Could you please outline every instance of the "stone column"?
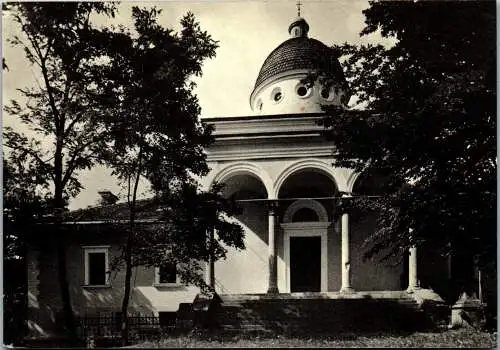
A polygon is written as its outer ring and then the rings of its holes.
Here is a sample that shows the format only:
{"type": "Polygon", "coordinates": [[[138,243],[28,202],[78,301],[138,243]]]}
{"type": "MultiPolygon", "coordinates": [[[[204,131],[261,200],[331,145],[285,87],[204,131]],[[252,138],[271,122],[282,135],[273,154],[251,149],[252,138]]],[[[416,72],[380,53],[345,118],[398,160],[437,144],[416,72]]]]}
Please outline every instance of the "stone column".
{"type": "Polygon", "coordinates": [[[419,288],[419,285],[417,275],[417,248],[414,246],[409,249],[409,279],[408,290],[407,288],[408,293],[412,293],[414,290],[419,288]]]}
{"type": "Polygon", "coordinates": [[[277,206],[277,202],[273,201],[270,201],[268,207],[268,272],[268,289],[267,293],[272,293],[274,294],[279,293],[277,279],[277,250],[276,243],[275,220],[277,206]]]}
{"type": "MultiPolygon", "coordinates": [[[[207,272],[208,278],[208,282],[207,280],[208,285],[215,289],[215,260],[212,253],[210,253],[208,265],[207,263],[208,274],[207,272]]],[[[215,229],[211,229],[209,233],[208,243],[211,251],[212,248],[214,243],[215,229]]]]}
{"type": "Polygon", "coordinates": [[[342,216],[341,231],[341,268],[342,272],[341,289],[340,291],[344,293],[350,293],[355,292],[351,286],[350,256],[349,227],[349,214],[345,212],[342,216]]]}

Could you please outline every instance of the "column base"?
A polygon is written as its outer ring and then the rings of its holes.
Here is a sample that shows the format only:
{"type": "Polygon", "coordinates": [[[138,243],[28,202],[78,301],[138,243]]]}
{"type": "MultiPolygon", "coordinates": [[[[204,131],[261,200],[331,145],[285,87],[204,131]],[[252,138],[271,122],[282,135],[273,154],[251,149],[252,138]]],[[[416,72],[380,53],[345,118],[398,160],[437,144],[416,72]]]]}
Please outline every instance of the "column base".
{"type": "Polygon", "coordinates": [[[267,291],[267,294],[279,294],[279,292],[278,287],[269,287],[267,291]]]}
{"type": "Polygon", "coordinates": [[[406,291],[408,294],[412,294],[413,293],[417,290],[421,288],[417,286],[411,286],[413,287],[408,287],[406,291]]]}
{"type": "Polygon", "coordinates": [[[355,293],[355,290],[351,287],[343,287],[340,289],[340,293],[346,294],[350,294],[355,293]]]}

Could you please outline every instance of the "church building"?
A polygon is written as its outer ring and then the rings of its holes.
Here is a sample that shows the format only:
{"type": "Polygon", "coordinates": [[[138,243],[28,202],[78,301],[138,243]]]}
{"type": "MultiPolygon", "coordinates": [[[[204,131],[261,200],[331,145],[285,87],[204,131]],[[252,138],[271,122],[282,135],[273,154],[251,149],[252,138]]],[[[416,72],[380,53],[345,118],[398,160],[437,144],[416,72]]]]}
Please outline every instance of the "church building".
{"type": "Polygon", "coordinates": [[[334,167],[335,147],[322,136],[322,127],[317,123],[323,116],[321,105],[334,105],[345,109],[350,96],[344,76],[335,51],[316,39],[308,37],[309,24],[299,16],[288,26],[289,38],[272,51],[263,63],[250,96],[250,105],[256,115],[250,116],[213,118],[204,120],[215,127],[215,143],[206,150],[211,171],[203,181],[207,189],[215,182],[225,184],[226,195],[236,199],[244,211],[237,219],[245,230],[246,251],[229,253],[227,260],[215,263],[215,280],[219,293],[270,293],[379,291],[413,289],[418,286],[416,251],[411,252],[409,267],[404,272],[404,265],[392,266],[364,262],[362,244],[374,227],[373,217],[350,217],[349,212],[335,217],[338,199],[366,189],[359,179],[358,174],[349,169],[334,167]],[[312,83],[307,82],[308,77],[318,72],[322,75],[312,83]]]}
{"type": "MultiPolygon", "coordinates": [[[[386,295],[419,298],[423,295],[439,298],[430,288],[434,279],[447,274],[446,262],[426,268],[434,273],[423,280],[416,249],[412,249],[402,263],[382,263],[377,260],[363,260],[365,239],[374,231],[376,216],[352,212],[339,212],[338,199],[377,192],[377,181],[363,177],[349,169],[334,167],[335,146],[322,135],[323,127],[317,123],[324,116],[321,105],[333,105],[346,109],[350,94],[336,52],[318,40],[309,37],[309,24],[299,16],[289,25],[287,38],[264,60],[248,100],[255,115],[209,118],[202,120],[214,126],[215,141],[206,151],[210,173],[200,181],[206,190],[214,183],[225,183],[224,195],[235,199],[242,210],[234,219],[244,228],[246,249],[239,251],[229,249],[226,259],[207,266],[206,281],[213,283],[222,300],[228,295],[257,295],[298,297],[315,293],[326,298],[357,298],[386,295]],[[320,73],[320,77],[313,82],[306,81],[312,73],[320,73]]],[[[112,258],[120,254],[120,235],[105,228],[105,223],[111,214],[118,221],[128,216],[120,214],[126,206],[121,203],[78,211],[75,221],[67,224],[73,228],[67,252],[68,274],[72,303],[77,316],[120,311],[123,292],[124,272],[110,272],[112,258]]],[[[62,309],[57,278],[55,245],[48,240],[28,245],[27,252],[30,331],[42,335],[50,335],[62,309]]],[[[148,312],[156,315],[177,310],[180,303],[191,303],[198,292],[197,288],[180,285],[173,266],[170,271],[139,267],[135,269],[132,278],[131,312],[148,312]]],[[[137,219],[146,223],[152,219],[145,214],[137,219]]]]}

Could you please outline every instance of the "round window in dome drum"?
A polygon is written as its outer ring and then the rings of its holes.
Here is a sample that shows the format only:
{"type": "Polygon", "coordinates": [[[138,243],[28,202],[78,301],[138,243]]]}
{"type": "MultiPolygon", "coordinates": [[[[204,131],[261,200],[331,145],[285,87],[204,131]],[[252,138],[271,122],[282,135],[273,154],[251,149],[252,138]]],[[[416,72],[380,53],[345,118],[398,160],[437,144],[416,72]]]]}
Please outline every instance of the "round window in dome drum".
{"type": "Polygon", "coordinates": [[[306,98],[310,96],[311,94],[312,89],[306,87],[304,84],[301,83],[297,85],[296,90],[295,90],[298,96],[302,98],[306,98]]]}
{"type": "Polygon", "coordinates": [[[276,88],[274,88],[271,93],[271,99],[276,103],[280,102],[282,100],[283,96],[280,88],[278,87],[276,88]]]}
{"type": "Polygon", "coordinates": [[[297,91],[298,95],[302,97],[304,97],[307,93],[307,88],[304,86],[302,86],[297,89],[297,91]]]}
{"type": "Polygon", "coordinates": [[[257,107],[259,111],[261,111],[263,106],[263,103],[261,99],[260,98],[257,102],[257,107]]]}
{"type": "Polygon", "coordinates": [[[330,96],[330,89],[326,88],[322,88],[321,92],[321,96],[325,99],[328,99],[330,96]]]}

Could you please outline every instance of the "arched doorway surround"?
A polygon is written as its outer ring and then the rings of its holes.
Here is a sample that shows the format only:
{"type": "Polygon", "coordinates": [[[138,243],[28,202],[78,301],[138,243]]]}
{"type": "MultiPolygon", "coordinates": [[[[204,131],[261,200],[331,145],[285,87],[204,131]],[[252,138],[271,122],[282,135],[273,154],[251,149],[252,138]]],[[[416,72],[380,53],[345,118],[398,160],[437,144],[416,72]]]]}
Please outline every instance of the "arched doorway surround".
{"type": "MultiPolygon", "coordinates": [[[[294,202],[288,207],[283,216],[283,222],[281,226],[283,230],[283,237],[284,259],[278,270],[278,277],[281,283],[280,290],[288,293],[299,291],[317,291],[326,292],[328,287],[328,271],[327,230],[331,223],[328,220],[327,211],[320,202],[308,199],[309,200],[298,200],[294,202]],[[301,278],[298,274],[308,273],[303,268],[297,267],[297,262],[293,259],[300,259],[294,249],[294,246],[311,244],[312,248],[318,240],[320,255],[319,259],[315,256],[310,257],[315,261],[311,263],[311,269],[319,268],[319,278],[320,276],[319,290],[300,290],[308,287],[301,287],[300,282],[294,282],[301,278]],[[312,210],[316,215],[319,221],[293,221],[295,214],[305,209],[312,210]]],[[[315,275],[315,271],[310,271],[311,275],[315,275]]],[[[301,249],[307,249],[305,246],[301,249]]],[[[304,262],[300,261],[299,264],[304,262]]]]}

